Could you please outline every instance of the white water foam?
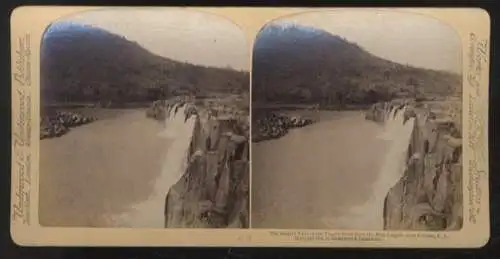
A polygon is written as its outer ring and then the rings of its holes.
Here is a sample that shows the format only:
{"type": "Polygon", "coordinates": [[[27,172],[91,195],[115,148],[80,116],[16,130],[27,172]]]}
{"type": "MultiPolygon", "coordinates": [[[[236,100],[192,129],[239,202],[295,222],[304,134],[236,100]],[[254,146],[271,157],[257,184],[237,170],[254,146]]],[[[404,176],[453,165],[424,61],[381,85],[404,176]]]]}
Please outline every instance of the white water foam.
{"type": "Polygon", "coordinates": [[[170,188],[177,182],[178,182],[185,172],[187,165],[187,157],[197,116],[193,115],[186,120],[185,113],[188,105],[176,104],[167,111],[167,115],[165,121],[165,129],[157,135],[169,146],[165,155],[161,173],[155,182],[154,188],[148,200],[132,206],[129,211],[112,218],[117,226],[123,227],[164,228],[164,209],[166,196],[170,188]]]}
{"type": "Polygon", "coordinates": [[[408,146],[410,142],[414,125],[414,118],[411,118],[404,122],[404,117],[406,106],[401,109],[386,109],[385,117],[384,132],[377,137],[388,142],[389,150],[385,155],[385,159],[379,172],[377,180],[373,185],[373,190],[372,195],[368,201],[359,206],[346,208],[347,212],[343,216],[330,219],[324,223],[334,228],[368,230],[383,230],[384,226],[384,205],[385,199],[389,191],[402,177],[406,168],[408,146]]]}

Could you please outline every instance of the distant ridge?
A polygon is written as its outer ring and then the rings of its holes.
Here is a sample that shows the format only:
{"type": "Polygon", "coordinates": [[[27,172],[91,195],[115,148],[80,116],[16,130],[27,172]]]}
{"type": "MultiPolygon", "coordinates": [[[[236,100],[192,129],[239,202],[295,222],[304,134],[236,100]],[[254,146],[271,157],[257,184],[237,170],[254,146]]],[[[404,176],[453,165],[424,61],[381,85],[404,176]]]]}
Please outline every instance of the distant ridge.
{"type": "Polygon", "coordinates": [[[418,68],[400,64],[380,58],[368,52],[356,44],[320,29],[294,24],[277,23],[265,26],[259,33],[254,45],[252,79],[253,101],[275,103],[279,102],[288,103],[319,103],[324,106],[343,106],[351,104],[370,104],[378,101],[404,97],[442,96],[457,95],[461,94],[461,76],[449,72],[418,68]]]}
{"type": "Polygon", "coordinates": [[[151,89],[162,90],[168,95],[187,93],[195,93],[199,95],[207,95],[217,93],[240,93],[247,92],[249,88],[249,76],[247,72],[242,72],[230,69],[206,67],[173,60],[153,54],[135,42],[131,42],[124,37],[96,27],[72,22],[61,22],[52,25],[46,30],[41,47],[41,82],[42,98],[47,102],[138,102],[158,98],[158,96],[151,96],[151,89]]]}

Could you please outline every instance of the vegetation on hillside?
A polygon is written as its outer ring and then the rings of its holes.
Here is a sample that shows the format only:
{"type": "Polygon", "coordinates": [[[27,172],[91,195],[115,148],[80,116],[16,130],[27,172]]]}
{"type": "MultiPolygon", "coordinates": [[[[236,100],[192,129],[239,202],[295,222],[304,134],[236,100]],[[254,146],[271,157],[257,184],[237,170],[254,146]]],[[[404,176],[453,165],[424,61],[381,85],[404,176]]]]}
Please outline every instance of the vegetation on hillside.
{"type": "Polygon", "coordinates": [[[350,105],[367,105],[396,98],[431,98],[461,94],[461,76],[448,72],[417,68],[393,62],[374,56],[356,44],[322,30],[298,25],[287,25],[273,24],[265,27],[259,34],[254,47],[253,60],[252,80],[253,102],[265,104],[272,103],[320,104],[322,108],[344,108],[350,105]]]}
{"type": "MultiPolygon", "coordinates": [[[[41,48],[41,92],[43,100],[46,104],[53,103],[98,103],[106,105],[120,106],[132,102],[141,103],[169,97],[173,95],[195,95],[199,97],[208,96],[219,93],[241,94],[249,91],[249,77],[248,72],[237,71],[232,69],[208,67],[176,61],[156,55],[141,47],[138,43],[130,41],[123,37],[95,27],[73,23],[58,23],[51,26],[44,36],[41,48]]],[[[168,48],[168,41],[164,44],[168,48]]]]}

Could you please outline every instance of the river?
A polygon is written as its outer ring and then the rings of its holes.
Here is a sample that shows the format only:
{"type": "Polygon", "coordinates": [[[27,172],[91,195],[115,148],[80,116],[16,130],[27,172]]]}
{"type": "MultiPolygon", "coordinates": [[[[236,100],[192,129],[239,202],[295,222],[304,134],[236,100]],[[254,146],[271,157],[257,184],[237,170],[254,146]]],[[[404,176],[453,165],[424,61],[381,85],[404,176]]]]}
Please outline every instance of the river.
{"type": "Polygon", "coordinates": [[[161,178],[165,155],[169,146],[168,141],[158,135],[163,131],[163,124],[147,118],[143,109],[128,109],[112,112],[105,110],[97,112],[96,116],[104,118],[95,122],[71,129],[69,133],[57,138],[40,140],[40,187],[39,216],[40,224],[47,226],[115,227],[163,227],[163,204],[168,187],[160,194],[153,191],[161,178]],[[140,219],[126,215],[134,215],[137,204],[149,204],[140,219]],[[111,112],[114,116],[107,116],[111,112]]]}
{"type": "MultiPolygon", "coordinates": [[[[251,223],[253,228],[310,229],[383,229],[383,202],[388,190],[400,178],[402,171],[398,164],[407,148],[410,124],[404,134],[395,141],[390,136],[398,134],[402,119],[382,125],[365,119],[362,111],[331,112],[321,111],[319,115],[320,122],[301,128],[292,130],[285,136],[279,139],[254,143],[252,149],[251,223]],[[387,131],[390,137],[381,138],[387,131]]],[[[42,140],[40,144],[40,168],[39,221],[46,226],[164,228],[164,204],[167,191],[182,175],[194,121],[190,119],[186,123],[182,112],[163,123],[146,118],[144,109],[120,111],[95,122],[75,128],[61,137],[42,140]]]]}
{"type": "Polygon", "coordinates": [[[252,212],[251,219],[253,228],[296,229],[355,229],[370,230],[383,228],[383,197],[375,186],[382,178],[380,171],[386,160],[386,155],[390,147],[390,142],[379,137],[385,130],[384,126],[371,121],[365,120],[363,111],[319,111],[319,122],[309,126],[292,130],[285,136],[279,139],[254,143],[252,147],[252,212]]]}

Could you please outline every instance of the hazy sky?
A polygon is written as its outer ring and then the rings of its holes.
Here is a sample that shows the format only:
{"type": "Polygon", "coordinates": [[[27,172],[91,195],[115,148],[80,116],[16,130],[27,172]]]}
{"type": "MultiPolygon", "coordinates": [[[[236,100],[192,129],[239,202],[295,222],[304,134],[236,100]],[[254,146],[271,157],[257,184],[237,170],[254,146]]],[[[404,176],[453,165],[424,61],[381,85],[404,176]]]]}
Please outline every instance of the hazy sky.
{"type": "Polygon", "coordinates": [[[459,36],[452,28],[437,20],[421,15],[390,11],[373,11],[358,10],[351,12],[336,11],[332,12],[311,12],[287,17],[274,22],[290,22],[322,29],[345,38],[349,41],[355,42],[373,54],[399,63],[408,64],[420,67],[450,71],[460,73],[462,69],[461,58],[461,44],[459,36]]]}
{"type": "MultiPolygon", "coordinates": [[[[84,12],[64,19],[96,26],[124,36],[130,40],[136,41],[153,53],[178,60],[199,64],[248,70],[250,57],[247,39],[242,30],[230,21],[216,15],[200,12],[175,9],[168,10],[127,8],[121,9],[110,9],[84,12]]],[[[422,15],[391,11],[328,11],[312,12],[286,17],[274,21],[296,23],[320,28],[355,42],[373,54],[397,62],[421,67],[459,72],[461,71],[461,46],[458,36],[453,29],[441,22],[422,15]]]]}
{"type": "Polygon", "coordinates": [[[231,67],[238,70],[249,70],[249,47],[246,36],[238,26],[223,17],[206,13],[173,9],[168,11],[155,9],[136,9],[128,8],[120,9],[114,8],[110,9],[84,12],[62,19],[66,21],[71,21],[96,26],[124,36],[131,41],[135,41],[147,49],[156,54],[177,60],[193,63],[221,67],[231,67]]]}

